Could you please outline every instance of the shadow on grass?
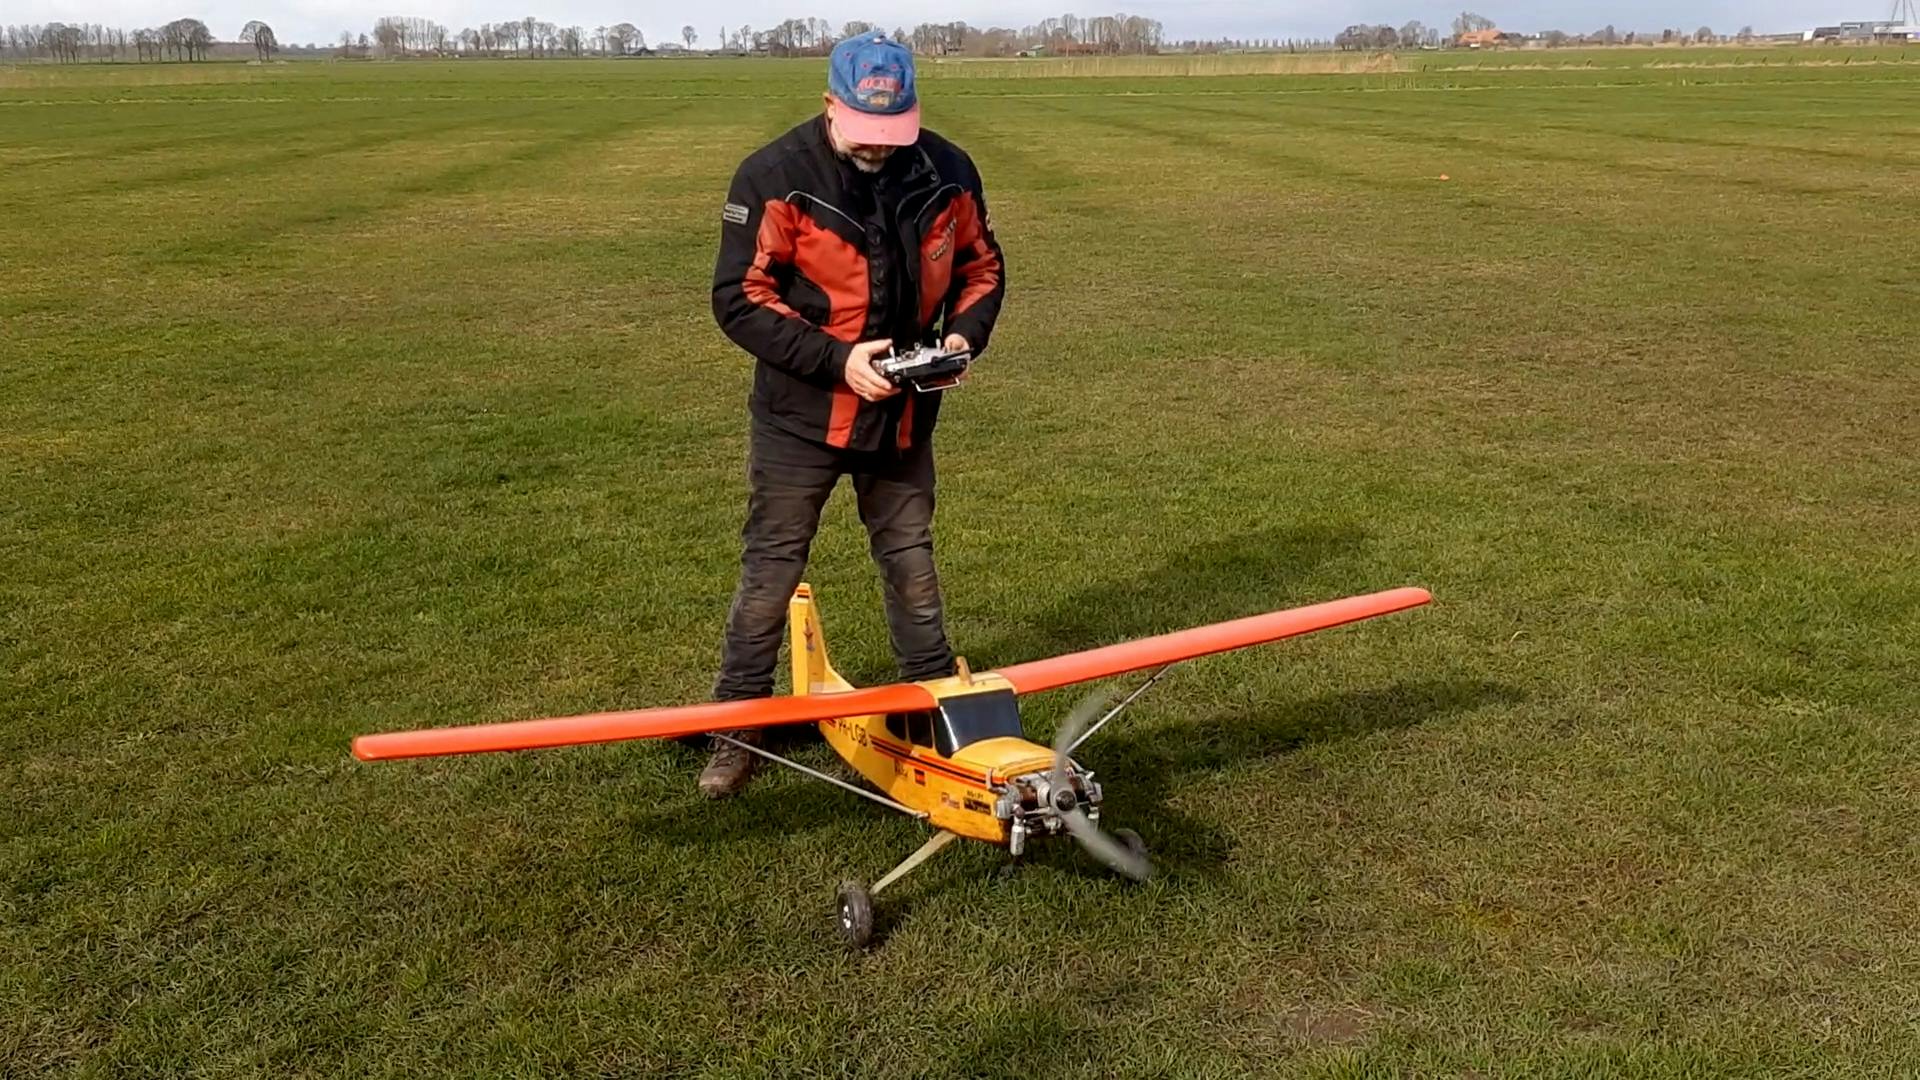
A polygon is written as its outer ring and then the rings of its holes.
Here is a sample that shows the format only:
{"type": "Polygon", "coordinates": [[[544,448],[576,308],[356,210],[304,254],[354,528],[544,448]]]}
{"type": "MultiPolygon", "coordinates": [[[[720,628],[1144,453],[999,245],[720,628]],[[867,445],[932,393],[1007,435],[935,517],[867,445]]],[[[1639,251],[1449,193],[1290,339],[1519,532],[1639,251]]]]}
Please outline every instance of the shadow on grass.
{"type": "MultiPolygon", "coordinates": [[[[1456,678],[1406,681],[1383,687],[1260,706],[1144,731],[1112,730],[1096,736],[1076,757],[1095,769],[1107,793],[1107,828],[1131,825],[1144,835],[1160,868],[1182,874],[1204,874],[1225,863],[1232,846],[1219,827],[1174,810],[1172,803],[1185,780],[1257,760],[1278,757],[1307,746],[1424,724],[1447,716],[1521,699],[1518,689],[1482,680],[1456,678]]],[[[850,810],[870,811],[877,817],[888,813],[879,807],[854,807],[855,796],[813,785],[798,793],[791,784],[766,784],[765,774],[780,767],[762,762],[762,775],[741,794],[719,803],[693,798],[633,816],[631,826],[668,843],[698,846],[815,831],[844,823],[850,810]]],[[[855,779],[830,753],[818,750],[800,755],[805,764],[844,779],[855,779]]],[[[1064,856],[1050,854],[1059,845],[1041,844],[1033,850],[1033,861],[1051,863],[1064,856]]],[[[697,765],[690,754],[689,787],[697,765]]],[[[784,746],[778,752],[793,753],[798,747],[784,746]]]]}
{"type": "Polygon", "coordinates": [[[1185,782],[1197,776],[1294,752],[1303,747],[1361,737],[1378,732],[1422,725],[1448,716],[1522,699],[1518,689],[1484,680],[1447,678],[1398,682],[1388,686],[1273,704],[1149,730],[1097,735],[1077,756],[1097,772],[1107,791],[1107,828],[1131,825],[1143,834],[1160,869],[1178,874],[1208,874],[1226,861],[1232,843],[1218,827],[1178,812],[1171,804],[1185,782]]]}
{"type": "Polygon", "coordinates": [[[942,1075],[977,1077],[1027,1077],[1052,1071],[1038,1064],[1053,1066],[1067,1063],[1086,1053],[1083,1010],[1071,999],[1051,996],[1031,1003],[1007,1003],[987,1009],[984,1015],[968,1014],[956,1020],[933,1049],[942,1075]]]}
{"type": "MultiPolygon", "coordinates": [[[[1034,614],[1007,613],[1000,636],[977,643],[954,642],[975,671],[1092,648],[1335,597],[1328,595],[1302,596],[1299,583],[1325,563],[1359,549],[1367,539],[1363,529],[1344,522],[1268,529],[1181,548],[1157,566],[1144,567],[1070,594],[1034,614]]],[[[898,676],[892,669],[860,667],[843,673],[858,686],[889,682],[898,676]]]]}
{"type": "MultiPolygon", "coordinates": [[[[668,744],[685,779],[685,797],[669,797],[654,810],[633,813],[629,826],[653,838],[677,845],[698,846],[815,831],[845,820],[864,800],[811,779],[805,780],[805,789],[799,792],[780,775],[785,767],[761,759],[749,784],[738,794],[722,800],[710,800],[696,794],[696,778],[708,759],[707,751],[668,744]]],[[[764,747],[769,751],[869,790],[873,789],[828,749],[816,726],[807,724],[766,729],[764,747]]],[[[892,813],[875,804],[864,807],[879,816],[892,813]]]]}
{"type": "MultiPolygon", "coordinates": [[[[775,786],[764,782],[766,773],[781,767],[767,763],[761,775],[742,793],[722,801],[710,801],[694,794],[653,811],[632,813],[628,825],[636,834],[675,846],[706,847],[736,843],[760,843],[771,837],[813,833],[847,821],[849,816],[869,812],[877,819],[893,814],[877,805],[867,804],[851,794],[812,782],[801,792],[788,785],[775,786]]],[[[821,770],[836,776],[840,771],[829,766],[821,770]]]]}

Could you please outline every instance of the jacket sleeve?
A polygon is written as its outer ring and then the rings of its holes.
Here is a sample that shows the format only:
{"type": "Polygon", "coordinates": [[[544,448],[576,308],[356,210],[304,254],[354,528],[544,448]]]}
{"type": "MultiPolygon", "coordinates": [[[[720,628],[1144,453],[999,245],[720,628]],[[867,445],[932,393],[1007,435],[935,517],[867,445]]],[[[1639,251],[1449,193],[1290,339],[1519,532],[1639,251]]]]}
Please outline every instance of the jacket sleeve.
{"type": "Polygon", "coordinates": [[[954,281],[950,295],[946,331],[964,336],[976,355],[985,350],[1000,311],[1006,283],[1005,259],[993,231],[980,177],[972,162],[967,160],[966,191],[960,196],[955,239],[956,252],[954,281]]]}
{"type": "Polygon", "coordinates": [[[712,312],[725,335],[752,356],[809,382],[829,386],[841,382],[852,344],[838,339],[794,312],[780,297],[774,268],[794,263],[795,209],[780,197],[770,197],[751,162],[742,164],[731,181],[725,207],[712,292],[712,312]]]}

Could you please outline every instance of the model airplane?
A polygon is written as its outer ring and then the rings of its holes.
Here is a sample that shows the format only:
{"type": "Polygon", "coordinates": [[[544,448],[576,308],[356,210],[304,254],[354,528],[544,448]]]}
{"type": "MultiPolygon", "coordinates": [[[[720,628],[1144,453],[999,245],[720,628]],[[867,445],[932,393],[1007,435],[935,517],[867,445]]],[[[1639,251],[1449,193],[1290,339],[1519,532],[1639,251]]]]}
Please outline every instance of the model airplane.
{"type": "Polygon", "coordinates": [[[859,689],[846,682],[830,664],[810,586],[801,584],[789,603],[793,695],[361,736],[351,746],[357,759],[376,760],[543,748],[645,738],[671,738],[800,723],[817,723],[828,744],[878,792],[831,777],[762,749],[716,734],[730,743],[924,821],[937,830],[924,846],[870,887],[849,881],[838,889],[837,922],[842,939],[857,948],[869,943],[873,926],[872,899],[954,839],[964,837],[1003,847],[1017,858],[1033,838],[1069,834],[1114,870],[1137,881],[1151,872],[1144,845],[1130,829],[1106,834],[1097,827],[1102,793],[1091,772],[1070,756],[1079,745],[1181,661],[1278,640],[1424,605],[1432,599],[1424,588],[1401,588],[1232,620],[980,673],[971,672],[962,658],[953,677],[859,689]],[[1061,726],[1052,749],[1026,739],[1016,698],[1022,695],[1149,669],[1152,675],[1096,721],[1083,703],[1061,726]]]}

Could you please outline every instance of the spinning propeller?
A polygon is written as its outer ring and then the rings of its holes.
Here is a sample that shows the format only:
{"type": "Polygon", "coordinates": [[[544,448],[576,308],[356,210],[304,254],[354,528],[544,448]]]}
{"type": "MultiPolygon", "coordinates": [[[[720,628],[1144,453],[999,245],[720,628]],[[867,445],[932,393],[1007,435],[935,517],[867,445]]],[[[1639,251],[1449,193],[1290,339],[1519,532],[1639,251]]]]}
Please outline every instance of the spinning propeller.
{"type": "MultiPolygon", "coordinates": [[[[1133,881],[1145,881],[1153,871],[1144,846],[1137,834],[1125,828],[1109,835],[1081,810],[1077,798],[1070,806],[1054,805],[1057,815],[1077,842],[1100,862],[1133,881]]],[[[1111,689],[1095,691],[1081,700],[1068,715],[1056,734],[1054,745],[1055,760],[1050,785],[1050,792],[1073,792],[1068,754],[1089,735],[1145,690],[1144,685],[1114,709],[1105,713],[1097,723],[1092,720],[1105,708],[1113,693],[1111,689]]]]}

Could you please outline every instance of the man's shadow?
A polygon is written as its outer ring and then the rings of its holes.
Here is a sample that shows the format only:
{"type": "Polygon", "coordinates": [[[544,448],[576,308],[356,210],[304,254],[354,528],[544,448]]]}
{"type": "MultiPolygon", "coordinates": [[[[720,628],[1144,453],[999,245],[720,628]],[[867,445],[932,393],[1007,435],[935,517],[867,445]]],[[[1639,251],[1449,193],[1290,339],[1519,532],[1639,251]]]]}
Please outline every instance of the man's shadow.
{"type": "Polygon", "coordinates": [[[954,643],[975,670],[1024,662],[1270,611],[1298,604],[1335,598],[1330,594],[1309,595],[1308,584],[1325,564],[1359,551],[1367,536],[1358,525],[1342,523],[1270,528],[1180,548],[1158,566],[1116,576],[1063,597],[1035,613],[995,619],[1000,635],[979,643],[954,643]]]}

